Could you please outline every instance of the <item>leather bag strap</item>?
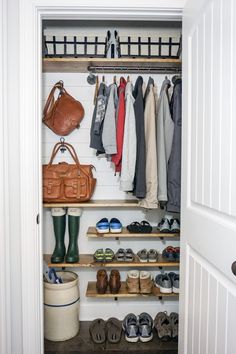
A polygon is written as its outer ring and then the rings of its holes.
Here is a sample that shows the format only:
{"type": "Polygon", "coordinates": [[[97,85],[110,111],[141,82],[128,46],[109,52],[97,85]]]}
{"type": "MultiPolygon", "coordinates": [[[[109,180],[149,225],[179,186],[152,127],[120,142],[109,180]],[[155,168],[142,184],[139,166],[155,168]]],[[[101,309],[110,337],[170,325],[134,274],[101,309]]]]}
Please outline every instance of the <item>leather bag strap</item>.
{"type": "MultiPolygon", "coordinates": [[[[47,167],[50,167],[52,164],[54,159],[61,147],[65,147],[69,152],[71,156],[76,164],[78,169],[80,169],[86,176],[90,178],[90,176],[87,172],[87,171],[83,169],[80,163],[76,152],[74,148],[71,144],[64,142],[60,142],[55,145],[53,150],[52,153],[51,158],[47,167]]],[[[93,167],[92,164],[91,167],[93,167]]]]}
{"type": "Polygon", "coordinates": [[[43,122],[47,120],[47,116],[49,120],[50,114],[50,113],[52,110],[55,102],[54,95],[56,89],[59,89],[61,93],[65,91],[63,81],[58,81],[53,87],[49,95],[44,108],[43,113],[43,122]]]}

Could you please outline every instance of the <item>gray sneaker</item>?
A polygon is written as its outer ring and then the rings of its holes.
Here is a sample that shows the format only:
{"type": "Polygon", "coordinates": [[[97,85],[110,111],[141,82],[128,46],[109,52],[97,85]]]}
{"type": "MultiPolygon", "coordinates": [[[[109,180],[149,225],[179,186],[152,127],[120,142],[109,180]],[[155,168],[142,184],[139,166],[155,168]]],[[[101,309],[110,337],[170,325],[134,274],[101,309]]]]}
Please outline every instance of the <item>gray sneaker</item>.
{"type": "Polygon", "coordinates": [[[168,274],[171,280],[172,284],[173,292],[175,293],[179,293],[179,274],[173,273],[175,272],[171,272],[168,274]]]}
{"type": "Polygon", "coordinates": [[[170,225],[170,231],[174,233],[179,233],[180,231],[180,223],[178,219],[176,218],[172,218],[174,219],[171,219],[169,223],[170,225]]]}
{"type": "Polygon", "coordinates": [[[134,343],[134,342],[138,342],[139,338],[139,332],[138,319],[133,313],[129,313],[124,319],[122,325],[123,330],[125,334],[125,337],[126,341],[134,343]]]}
{"type": "Polygon", "coordinates": [[[148,261],[151,262],[157,262],[158,256],[158,254],[156,250],[154,249],[150,249],[148,252],[148,261]]]}
{"type": "Polygon", "coordinates": [[[172,328],[172,338],[174,341],[178,341],[178,328],[179,318],[178,313],[172,312],[169,317],[171,326],[172,328]]]}
{"type": "Polygon", "coordinates": [[[163,218],[159,224],[158,223],[157,229],[159,229],[160,233],[166,233],[170,232],[170,224],[168,219],[167,218],[163,218]]]}
{"type": "Polygon", "coordinates": [[[143,342],[148,342],[152,340],[153,336],[152,327],[153,329],[153,320],[151,316],[147,313],[143,312],[138,316],[140,341],[143,342]]]}
{"type": "Polygon", "coordinates": [[[140,250],[137,254],[138,257],[140,262],[148,262],[148,253],[146,249],[141,249],[143,250],[140,250]]]}
{"type": "Polygon", "coordinates": [[[171,324],[170,319],[166,312],[159,312],[156,316],[154,320],[154,326],[157,332],[157,334],[160,340],[164,341],[168,341],[171,340],[172,336],[172,328],[171,324]]]}
{"type": "Polygon", "coordinates": [[[171,293],[173,292],[171,279],[167,273],[163,274],[160,274],[156,276],[155,281],[155,286],[159,288],[161,293],[171,293]]]}

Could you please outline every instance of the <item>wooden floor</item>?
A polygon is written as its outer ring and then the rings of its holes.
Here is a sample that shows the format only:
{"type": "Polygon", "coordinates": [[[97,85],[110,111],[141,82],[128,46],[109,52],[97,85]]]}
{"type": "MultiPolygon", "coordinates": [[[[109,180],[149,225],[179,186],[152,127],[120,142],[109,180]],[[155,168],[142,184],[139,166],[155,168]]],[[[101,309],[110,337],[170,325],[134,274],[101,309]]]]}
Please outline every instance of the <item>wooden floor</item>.
{"type": "Polygon", "coordinates": [[[45,340],[45,354],[90,354],[94,353],[98,354],[102,353],[111,354],[125,354],[129,353],[138,354],[178,354],[177,343],[173,342],[161,342],[158,338],[154,329],[154,336],[153,340],[147,343],[128,343],[125,339],[123,333],[120,343],[116,344],[111,344],[107,342],[101,345],[95,344],[92,341],[89,334],[89,326],[90,322],[80,322],[80,331],[78,335],[72,339],[67,341],[61,342],[54,342],[45,340]]]}

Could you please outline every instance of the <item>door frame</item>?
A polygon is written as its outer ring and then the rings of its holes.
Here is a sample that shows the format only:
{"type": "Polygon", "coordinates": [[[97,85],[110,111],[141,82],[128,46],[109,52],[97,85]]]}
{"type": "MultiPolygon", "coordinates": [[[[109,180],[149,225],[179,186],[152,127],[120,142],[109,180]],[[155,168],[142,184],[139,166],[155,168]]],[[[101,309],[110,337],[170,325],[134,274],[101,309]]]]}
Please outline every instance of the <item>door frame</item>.
{"type": "MultiPolygon", "coordinates": [[[[182,7],[176,5],[180,0],[171,0],[172,7],[165,8],[165,1],[160,1],[158,7],[155,1],[147,1],[146,7],[126,7],[124,0],[120,1],[120,7],[111,7],[108,1],[101,1],[101,6],[77,6],[77,1],[71,0],[58,0],[59,5],[55,6],[53,0],[19,0],[19,8],[12,10],[18,12],[19,20],[18,28],[19,34],[19,71],[18,76],[14,78],[14,84],[18,88],[19,100],[19,113],[18,118],[20,128],[18,132],[19,144],[16,156],[20,161],[19,175],[20,185],[20,209],[15,221],[20,225],[18,235],[21,247],[20,252],[19,286],[7,287],[5,297],[0,297],[0,304],[2,308],[8,303],[7,298],[9,290],[13,309],[17,296],[21,297],[21,342],[11,344],[17,348],[17,354],[42,354],[44,350],[43,339],[43,291],[42,268],[42,197],[41,192],[42,188],[41,167],[41,115],[42,87],[41,38],[43,19],[86,19],[91,20],[95,19],[124,20],[182,20],[182,7]],[[36,222],[38,213],[40,217],[40,225],[36,222]]],[[[9,265],[5,263],[2,270],[3,274],[7,274],[7,268],[12,268],[12,258],[9,265]]],[[[9,349],[5,350],[5,354],[15,353],[8,344],[9,349]]],[[[5,182],[6,188],[11,189],[11,181],[5,182]]],[[[8,160],[9,153],[4,149],[4,158],[8,160]]],[[[14,168],[14,161],[9,161],[9,168],[14,168]]],[[[8,115],[8,120],[13,124],[14,117],[8,115]]],[[[14,244],[10,243],[9,254],[13,250],[14,244]]],[[[8,329],[8,337],[12,332],[12,326],[8,329]]],[[[13,84],[13,77],[6,78],[13,84]]],[[[1,249],[1,256],[5,256],[4,249],[1,249]]],[[[11,16],[11,10],[8,14],[8,20],[11,16]]],[[[7,132],[9,137],[11,132],[9,128],[7,132]]],[[[8,201],[5,201],[5,206],[8,207],[8,201]]],[[[6,318],[3,312],[1,319],[6,318]]],[[[8,101],[10,101],[10,93],[8,93],[8,101]]],[[[87,0],[87,4],[94,1],[87,0]]],[[[0,178],[4,177],[1,171],[0,178]]],[[[9,203],[15,203],[12,199],[9,203]]],[[[9,210],[8,219],[10,214],[9,210]]]]}

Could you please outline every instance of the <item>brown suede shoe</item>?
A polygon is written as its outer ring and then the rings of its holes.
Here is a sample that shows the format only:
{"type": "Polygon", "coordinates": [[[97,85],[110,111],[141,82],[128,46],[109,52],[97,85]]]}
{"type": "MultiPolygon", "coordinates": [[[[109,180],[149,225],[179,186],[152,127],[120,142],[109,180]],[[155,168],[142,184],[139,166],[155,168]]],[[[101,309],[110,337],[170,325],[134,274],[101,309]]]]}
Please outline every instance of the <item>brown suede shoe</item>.
{"type": "Polygon", "coordinates": [[[132,270],[127,273],[126,285],[128,293],[135,293],[135,294],[139,293],[139,271],[137,270],[132,270]]]}
{"type": "Polygon", "coordinates": [[[111,271],[109,281],[110,292],[113,294],[117,294],[118,293],[121,286],[120,275],[119,271],[115,269],[114,269],[112,270],[111,271]]]}
{"type": "Polygon", "coordinates": [[[150,272],[146,271],[141,271],[140,274],[140,293],[143,294],[150,294],[152,292],[153,284],[153,283],[150,272]]]}
{"type": "Polygon", "coordinates": [[[107,273],[105,269],[101,269],[97,271],[97,281],[96,285],[97,291],[99,294],[105,294],[106,291],[108,286],[108,277],[107,273]]]}

